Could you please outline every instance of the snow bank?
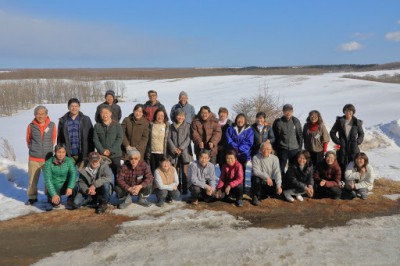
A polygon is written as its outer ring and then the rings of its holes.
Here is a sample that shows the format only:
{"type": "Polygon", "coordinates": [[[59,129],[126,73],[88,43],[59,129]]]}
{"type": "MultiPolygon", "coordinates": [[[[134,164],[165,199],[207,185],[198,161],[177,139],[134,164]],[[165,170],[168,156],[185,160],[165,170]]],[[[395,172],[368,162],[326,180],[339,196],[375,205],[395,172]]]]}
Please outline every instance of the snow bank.
{"type": "Polygon", "coordinates": [[[380,124],[379,126],[382,131],[389,137],[394,140],[395,143],[399,146],[400,146],[400,120],[396,120],[386,124],[380,124]]]}
{"type": "Polygon", "coordinates": [[[350,265],[396,265],[400,259],[400,216],[382,217],[370,219],[352,221],[345,227],[314,229],[310,230],[300,226],[295,226],[282,229],[269,229],[248,227],[248,222],[234,217],[224,212],[184,210],[174,210],[160,217],[145,216],[135,221],[124,223],[117,234],[106,241],[93,243],[83,249],[67,252],[60,252],[40,261],[34,265],[54,265],[64,261],[71,265],[350,265]]]}

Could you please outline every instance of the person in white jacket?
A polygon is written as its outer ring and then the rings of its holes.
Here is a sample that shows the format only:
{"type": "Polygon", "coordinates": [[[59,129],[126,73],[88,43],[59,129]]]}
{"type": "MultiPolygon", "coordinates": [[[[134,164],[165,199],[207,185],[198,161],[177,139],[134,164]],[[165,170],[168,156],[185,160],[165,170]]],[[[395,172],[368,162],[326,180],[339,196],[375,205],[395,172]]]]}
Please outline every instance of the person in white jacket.
{"type": "Polygon", "coordinates": [[[354,161],[350,162],[347,167],[345,173],[345,181],[346,179],[345,189],[350,192],[351,198],[359,197],[365,200],[368,196],[368,192],[373,189],[373,184],[375,177],[374,170],[369,164],[369,160],[366,154],[360,151],[355,157],[354,161]]]}

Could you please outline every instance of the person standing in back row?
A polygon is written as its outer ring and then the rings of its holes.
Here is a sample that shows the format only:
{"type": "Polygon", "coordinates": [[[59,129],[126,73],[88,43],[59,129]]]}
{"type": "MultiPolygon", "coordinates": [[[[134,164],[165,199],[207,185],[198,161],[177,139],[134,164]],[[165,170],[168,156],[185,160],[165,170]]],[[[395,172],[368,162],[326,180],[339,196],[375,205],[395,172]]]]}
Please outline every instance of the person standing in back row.
{"type": "Polygon", "coordinates": [[[98,106],[95,115],[95,119],[96,123],[101,123],[102,121],[101,115],[101,111],[104,106],[109,106],[112,113],[112,115],[111,119],[119,123],[120,119],[122,118],[122,114],[120,106],[118,105],[118,101],[115,96],[115,92],[112,90],[107,90],[105,94],[105,99],[106,101],[98,106]]]}
{"type": "Polygon", "coordinates": [[[196,115],[193,105],[189,104],[188,101],[188,96],[186,92],[185,91],[181,91],[179,95],[179,102],[176,104],[171,108],[170,117],[172,121],[173,122],[177,122],[176,119],[176,112],[180,109],[184,111],[185,113],[185,122],[190,124],[196,115]]]}
{"type": "Polygon", "coordinates": [[[359,145],[363,143],[364,133],[362,126],[363,122],[354,116],[356,110],[353,104],[346,104],[343,109],[344,116],[338,116],[335,123],[332,128],[330,132],[330,136],[332,140],[335,144],[340,145],[340,149],[337,152],[337,159],[342,171],[342,179],[344,179],[344,173],[348,164],[352,161],[354,161],[355,155],[360,152],[359,145]]]}
{"type": "Polygon", "coordinates": [[[42,170],[45,164],[45,161],[53,156],[53,147],[56,142],[56,135],[57,131],[54,123],[49,120],[47,107],[40,105],[34,109],[34,115],[35,117],[32,122],[28,125],[26,137],[26,140],[29,151],[28,176],[29,177],[27,193],[28,195],[28,200],[25,205],[31,205],[37,202],[37,186],[41,170],[42,170]]]}
{"type": "Polygon", "coordinates": [[[94,150],[93,135],[93,126],[91,121],[89,117],[83,114],[80,110],[80,101],[75,98],[71,98],[68,102],[68,107],[69,111],[64,116],[59,119],[58,130],[57,143],[65,145],[68,156],[72,158],[79,169],[83,168],[86,160],[87,160],[88,154],[94,150]]]}
{"type": "Polygon", "coordinates": [[[143,109],[145,117],[150,124],[153,121],[154,115],[157,109],[162,109],[166,115],[166,110],[163,104],[162,104],[157,100],[158,96],[156,91],[154,90],[149,90],[148,93],[149,100],[144,104],[143,109]]]}
{"type": "Polygon", "coordinates": [[[277,153],[278,159],[279,157],[280,168],[282,175],[285,173],[285,169],[287,162],[292,163],[293,160],[297,153],[301,150],[303,143],[302,129],[300,121],[297,118],[293,116],[293,106],[290,104],[285,104],[283,107],[283,116],[275,120],[273,124],[273,130],[275,137],[274,149],[277,153]]]}

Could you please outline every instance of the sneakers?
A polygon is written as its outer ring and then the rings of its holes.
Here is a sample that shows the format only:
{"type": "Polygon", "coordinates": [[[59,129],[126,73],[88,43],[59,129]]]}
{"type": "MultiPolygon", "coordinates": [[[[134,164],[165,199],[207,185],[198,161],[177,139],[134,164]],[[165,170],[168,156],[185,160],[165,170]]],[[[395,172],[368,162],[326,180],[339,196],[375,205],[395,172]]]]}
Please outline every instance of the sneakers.
{"type": "Polygon", "coordinates": [[[124,209],[128,207],[132,202],[132,199],[130,195],[129,195],[126,197],[121,199],[122,203],[121,202],[118,206],[118,209],[124,209]]]}
{"type": "Polygon", "coordinates": [[[296,195],[296,199],[301,202],[303,201],[303,197],[299,194],[300,195],[296,195]]]}
{"type": "Polygon", "coordinates": [[[286,190],[288,191],[284,191],[284,195],[287,201],[292,202],[294,202],[294,198],[292,197],[291,192],[290,190],[286,190]]]}
{"type": "Polygon", "coordinates": [[[237,200],[235,203],[236,206],[238,207],[242,207],[243,205],[243,200],[237,200]]]}
{"type": "Polygon", "coordinates": [[[106,209],[107,211],[108,205],[106,204],[102,204],[98,206],[95,212],[98,214],[102,214],[105,213],[106,209]]]}
{"type": "Polygon", "coordinates": [[[28,201],[24,204],[27,205],[34,205],[34,203],[35,203],[39,200],[35,199],[28,199],[28,201]]]}
{"type": "Polygon", "coordinates": [[[251,203],[251,204],[255,206],[259,206],[260,205],[260,201],[259,201],[257,196],[253,196],[251,203]]]}
{"type": "Polygon", "coordinates": [[[173,201],[171,197],[167,196],[166,200],[164,201],[167,203],[172,203],[173,201]]]}
{"type": "Polygon", "coordinates": [[[138,201],[138,204],[144,207],[149,207],[153,204],[147,200],[147,198],[140,197],[138,201]]]}

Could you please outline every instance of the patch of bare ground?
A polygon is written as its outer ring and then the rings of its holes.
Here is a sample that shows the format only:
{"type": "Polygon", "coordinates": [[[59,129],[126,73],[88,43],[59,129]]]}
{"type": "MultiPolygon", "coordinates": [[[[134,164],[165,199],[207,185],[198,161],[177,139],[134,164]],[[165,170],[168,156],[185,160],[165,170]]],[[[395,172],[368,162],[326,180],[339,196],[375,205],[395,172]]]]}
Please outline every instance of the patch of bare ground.
{"type": "Polygon", "coordinates": [[[29,265],[56,252],[72,250],[82,248],[93,242],[106,240],[112,235],[118,232],[118,225],[133,218],[114,215],[110,213],[102,215],[98,215],[94,213],[94,209],[84,208],[72,211],[66,210],[56,210],[49,212],[29,215],[6,221],[0,222],[0,265],[29,265]]]}
{"type": "MultiPolygon", "coordinates": [[[[87,208],[73,211],[63,210],[55,210],[50,212],[30,215],[6,221],[0,222],[0,265],[29,265],[56,252],[72,250],[82,248],[93,242],[106,240],[118,231],[118,225],[126,221],[132,220],[132,218],[111,214],[110,211],[103,215],[96,215],[93,209],[87,208]]],[[[394,194],[400,194],[400,182],[381,178],[375,181],[374,191],[367,200],[356,199],[352,200],[313,199],[305,198],[303,202],[296,201],[292,203],[287,202],[280,198],[269,198],[262,201],[258,208],[250,204],[250,199],[246,194],[244,206],[240,208],[235,207],[233,203],[219,202],[207,203],[201,202],[196,206],[188,204],[187,208],[199,210],[206,210],[225,211],[238,218],[242,218],[250,221],[254,227],[275,228],[281,228],[294,225],[302,225],[308,228],[320,228],[328,226],[342,226],[352,219],[367,218],[400,214],[400,200],[395,201],[388,199],[383,195],[394,194]]]]}
{"type": "Polygon", "coordinates": [[[400,182],[381,178],[376,180],[374,184],[374,190],[367,200],[363,200],[358,198],[351,200],[315,199],[304,198],[303,202],[296,201],[292,203],[287,202],[281,197],[264,199],[258,207],[251,205],[249,196],[245,195],[244,200],[244,207],[238,208],[232,203],[220,202],[220,201],[209,204],[201,203],[197,206],[191,206],[190,208],[200,209],[223,210],[237,217],[241,217],[251,222],[252,226],[270,228],[281,228],[294,225],[302,225],[308,228],[320,228],[328,226],[343,226],[350,220],[355,219],[368,218],[380,216],[387,216],[396,214],[400,214],[400,200],[394,201],[386,198],[382,195],[395,194],[400,194],[400,182]]]}

